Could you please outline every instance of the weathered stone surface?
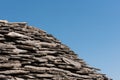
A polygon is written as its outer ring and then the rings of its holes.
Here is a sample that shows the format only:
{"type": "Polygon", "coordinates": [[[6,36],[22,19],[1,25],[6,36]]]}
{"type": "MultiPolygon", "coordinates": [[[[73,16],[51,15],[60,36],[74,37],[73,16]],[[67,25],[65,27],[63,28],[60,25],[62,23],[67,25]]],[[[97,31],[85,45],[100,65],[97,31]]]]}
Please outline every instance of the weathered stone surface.
{"type": "Polygon", "coordinates": [[[62,58],[65,63],[72,65],[76,68],[80,69],[81,67],[81,63],[68,59],[64,57],[62,58]]]}
{"type": "Polygon", "coordinates": [[[2,63],[0,64],[0,68],[10,68],[17,67],[17,68],[21,66],[22,65],[18,62],[10,62],[12,63],[8,62],[10,63],[2,63]]]}
{"type": "Polygon", "coordinates": [[[20,38],[18,37],[23,38],[29,38],[29,37],[19,33],[14,32],[10,32],[6,35],[13,38],[20,38]]]}
{"type": "Polygon", "coordinates": [[[0,43],[0,48],[1,50],[6,49],[15,49],[15,46],[13,45],[0,43]]]}
{"type": "Polygon", "coordinates": [[[27,50],[17,49],[18,48],[14,49],[13,50],[14,53],[19,53],[17,54],[22,53],[27,53],[27,50]]]}
{"type": "Polygon", "coordinates": [[[29,73],[29,71],[19,70],[8,70],[6,71],[0,71],[0,74],[4,74],[9,75],[7,74],[12,75],[15,74],[13,75],[21,74],[25,74],[29,73]]]}
{"type": "Polygon", "coordinates": [[[44,31],[36,28],[31,27],[33,26],[28,26],[26,22],[14,22],[12,23],[5,20],[0,20],[0,80],[111,80],[108,78],[103,74],[101,74],[96,71],[100,70],[89,66],[81,59],[79,59],[77,55],[65,45],[55,38],[50,34],[48,34],[44,31]]]}

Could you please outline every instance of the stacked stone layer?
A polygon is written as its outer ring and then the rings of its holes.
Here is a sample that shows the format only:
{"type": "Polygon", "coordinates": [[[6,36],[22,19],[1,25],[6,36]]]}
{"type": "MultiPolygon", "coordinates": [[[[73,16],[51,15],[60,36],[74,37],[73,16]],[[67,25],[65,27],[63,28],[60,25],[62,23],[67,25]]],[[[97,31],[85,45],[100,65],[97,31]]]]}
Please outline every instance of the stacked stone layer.
{"type": "Polygon", "coordinates": [[[76,54],[65,45],[55,38],[50,34],[48,34],[44,31],[27,25],[27,23],[23,22],[12,23],[5,21],[0,21],[0,80],[110,80],[103,74],[101,74],[97,72],[98,69],[91,67],[88,66],[83,60],[78,58],[76,54]]]}

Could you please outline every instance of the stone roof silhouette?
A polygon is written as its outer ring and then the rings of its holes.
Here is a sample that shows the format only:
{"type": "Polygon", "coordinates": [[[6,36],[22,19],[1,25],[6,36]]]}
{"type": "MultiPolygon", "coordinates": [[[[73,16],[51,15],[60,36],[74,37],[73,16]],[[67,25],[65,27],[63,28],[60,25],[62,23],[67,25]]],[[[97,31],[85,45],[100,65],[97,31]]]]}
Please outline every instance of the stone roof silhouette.
{"type": "Polygon", "coordinates": [[[111,80],[107,78],[105,74],[102,74],[98,72],[99,69],[94,68],[87,65],[82,59],[78,58],[77,54],[76,54],[65,45],[63,44],[58,40],[50,34],[48,34],[44,31],[33,27],[32,26],[28,26],[26,22],[9,22],[5,20],[0,20],[0,80],[111,80]]]}

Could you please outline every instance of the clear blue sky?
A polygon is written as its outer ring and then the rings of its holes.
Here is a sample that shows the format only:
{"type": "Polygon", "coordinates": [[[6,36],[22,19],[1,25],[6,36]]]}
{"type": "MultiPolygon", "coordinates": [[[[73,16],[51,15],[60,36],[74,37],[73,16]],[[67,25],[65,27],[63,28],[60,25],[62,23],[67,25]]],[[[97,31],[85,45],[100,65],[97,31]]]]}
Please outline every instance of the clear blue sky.
{"type": "Polygon", "coordinates": [[[78,54],[80,58],[84,59],[89,65],[99,68],[103,71],[100,72],[107,74],[107,76],[111,77],[115,80],[120,80],[120,29],[120,0],[1,0],[0,3],[0,19],[6,19],[12,22],[17,21],[25,21],[29,23],[29,25],[32,25],[42,29],[53,35],[63,42],[63,43],[67,45],[74,51],[78,54]]]}

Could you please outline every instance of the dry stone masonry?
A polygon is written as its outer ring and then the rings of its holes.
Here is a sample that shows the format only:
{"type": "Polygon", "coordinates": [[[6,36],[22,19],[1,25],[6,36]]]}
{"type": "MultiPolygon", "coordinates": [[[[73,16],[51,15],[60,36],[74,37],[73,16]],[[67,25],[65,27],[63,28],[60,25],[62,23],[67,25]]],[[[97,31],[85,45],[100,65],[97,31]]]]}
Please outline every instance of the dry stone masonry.
{"type": "Polygon", "coordinates": [[[99,69],[94,68],[87,65],[83,60],[78,58],[76,54],[65,45],[63,44],[58,40],[50,34],[48,34],[44,31],[30,26],[28,26],[26,22],[9,22],[5,20],[0,20],[0,80],[110,80],[104,75],[106,74],[101,74],[97,72],[99,69]]]}

